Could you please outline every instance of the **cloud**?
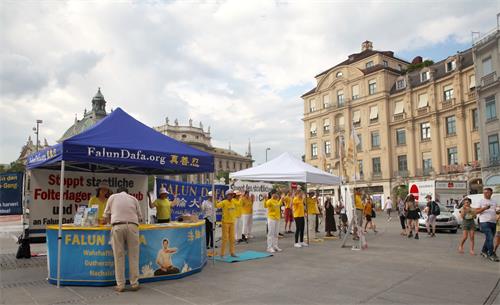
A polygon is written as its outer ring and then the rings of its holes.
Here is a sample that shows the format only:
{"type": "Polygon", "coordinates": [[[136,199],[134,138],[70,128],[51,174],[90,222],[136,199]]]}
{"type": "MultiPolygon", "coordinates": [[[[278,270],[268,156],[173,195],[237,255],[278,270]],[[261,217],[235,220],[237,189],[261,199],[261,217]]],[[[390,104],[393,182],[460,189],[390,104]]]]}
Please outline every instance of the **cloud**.
{"type": "Polygon", "coordinates": [[[166,2],[97,2],[92,5],[84,2],[5,2],[0,3],[0,42],[2,46],[0,80],[0,126],[1,164],[15,159],[31,130],[34,120],[43,119],[41,134],[53,144],[73,122],[76,113],[80,118],[84,108],[90,109],[92,97],[99,86],[108,102],[107,109],[120,107],[150,126],[162,125],[167,117],[186,123],[191,118],[211,126],[213,143],[226,148],[230,143],[233,149],[243,154],[250,138],[256,163],[263,162],[266,148],[271,147],[270,157],[289,150],[299,158],[304,152],[303,106],[300,95],[314,86],[314,75],[342,61],[350,54],[359,51],[361,42],[368,39],[374,42],[374,48],[410,54],[412,50],[433,47],[449,40],[466,44],[472,30],[487,31],[495,25],[494,12],[498,11],[498,2],[484,2],[480,7],[474,1],[423,1],[403,3],[374,1],[328,2],[239,1],[205,2],[170,1],[166,2]]]}

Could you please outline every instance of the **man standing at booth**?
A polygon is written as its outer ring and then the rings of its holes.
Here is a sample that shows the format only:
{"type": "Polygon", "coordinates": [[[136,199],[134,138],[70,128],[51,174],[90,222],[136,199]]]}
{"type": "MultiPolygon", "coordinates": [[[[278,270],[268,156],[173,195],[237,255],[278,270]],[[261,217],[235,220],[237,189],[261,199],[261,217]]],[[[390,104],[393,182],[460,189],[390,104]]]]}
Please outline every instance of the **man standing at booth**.
{"type": "Polygon", "coordinates": [[[129,260],[129,279],[132,291],[137,291],[139,288],[139,223],[142,222],[142,215],[138,200],[134,197],[128,194],[127,188],[119,188],[117,194],[114,194],[109,197],[104,213],[106,220],[112,225],[111,236],[111,242],[114,256],[115,276],[117,284],[115,288],[116,292],[123,292],[125,289],[126,278],[125,277],[125,245],[127,245],[127,249],[129,260]]]}

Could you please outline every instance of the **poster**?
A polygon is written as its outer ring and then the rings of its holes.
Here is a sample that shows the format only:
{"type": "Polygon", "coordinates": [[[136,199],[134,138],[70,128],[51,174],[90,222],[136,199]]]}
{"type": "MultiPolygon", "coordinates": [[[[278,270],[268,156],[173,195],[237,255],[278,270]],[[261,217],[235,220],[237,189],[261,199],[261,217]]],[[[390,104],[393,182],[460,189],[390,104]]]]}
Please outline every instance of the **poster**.
{"type": "Polygon", "coordinates": [[[263,207],[263,203],[264,197],[267,194],[272,190],[273,186],[272,184],[263,182],[253,182],[241,181],[237,180],[232,187],[235,190],[239,190],[243,192],[246,190],[248,190],[250,194],[254,198],[253,213],[253,220],[267,220],[267,209],[263,207]]]}
{"type": "MultiPolygon", "coordinates": [[[[147,176],[143,175],[116,174],[77,172],[65,171],[64,183],[65,187],[63,195],[63,213],[62,224],[72,224],[79,205],[87,205],[90,198],[96,195],[97,187],[101,181],[107,181],[110,186],[111,192],[115,194],[119,187],[127,187],[130,194],[138,199],[142,210],[143,216],[146,220],[147,214],[147,176]]],[[[44,233],[47,225],[51,225],[58,224],[60,189],[61,180],[59,171],[46,170],[31,170],[30,187],[28,191],[29,225],[30,235],[44,233]]]]}
{"type": "Polygon", "coordinates": [[[0,215],[20,215],[23,213],[22,208],[22,191],[23,173],[4,173],[0,175],[0,215]]]}
{"type": "MultiPolygon", "coordinates": [[[[205,225],[203,221],[197,224],[185,224],[160,227],[149,225],[141,225],[140,230],[139,274],[140,282],[144,282],[178,278],[201,271],[207,260],[205,241],[205,225]]],[[[62,233],[61,281],[62,285],[84,285],[103,286],[115,284],[114,256],[110,241],[110,228],[103,227],[99,230],[80,228],[65,228],[62,233]]],[[[53,226],[47,233],[49,273],[49,282],[55,284],[57,280],[57,227],[53,226]]],[[[128,261],[125,265],[126,276],[128,279],[128,261]]]]}
{"type": "MultiPolygon", "coordinates": [[[[156,180],[156,190],[159,191],[160,187],[164,186],[169,193],[168,198],[173,201],[175,196],[179,197],[179,203],[171,208],[171,219],[175,220],[180,216],[184,214],[199,215],[199,219],[203,219],[203,215],[201,215],[201,203],[208,197],[208,193],[212,190],[212,184],[196,184],[158,178],[156,180]]],[[[216,184],[215,186],[216,200],[217,201],[223,200],[225,193],[229,186],[216,184]]],[[[221,221],[221,212],[220,209],[217,213],[217,221],[221,221]]]]}

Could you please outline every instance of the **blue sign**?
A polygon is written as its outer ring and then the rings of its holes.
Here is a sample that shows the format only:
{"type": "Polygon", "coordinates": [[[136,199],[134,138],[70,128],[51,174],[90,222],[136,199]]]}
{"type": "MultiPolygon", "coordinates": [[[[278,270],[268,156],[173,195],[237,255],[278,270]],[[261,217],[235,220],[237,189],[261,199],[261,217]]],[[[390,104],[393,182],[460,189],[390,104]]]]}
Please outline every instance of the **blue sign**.
{"type": "Polygon", "coordinates": [[[20,215],[23,213],[22,208],[22,191],[23,173],[4,173],[0,175],[0,215],[20,215]]]}
{"type": "MultiPolygon", "coordinates": [[[[157,191],[159,191],[160,187],[165,187],[169,194],[169,200],[173,200],[176,195],[179,199],[178,204],[173,206],[171,210],[171,219],[175,220],[180,216],[184,214],[199,215],[200,220],[205,216],[201,214],[201,203],[209,197],[208,194],[212,189],[212,185],[208,184],[196,184],[176,181],[157,178],[156,183],[157,191]]],[[[215,185],[216,201],[223,200],[225,192],[229,187],[225,185],[215,185]]],[[[217,221],[221,221],[221,211],[217,211],[217,221]]],[[[160,197],[158,193],[156,197],[160,197]]]]}
{"type": "MultiPolygon", "coordinates": [[[[145,282],[180,278],[201,271],[207,260],[205,237],[205,224],[201,222],[196,224],[183,224],[172,226],[140,225],[140,254],[139,262],[140,282],[145,282]]],[[[63,229],[62,233],[61,266],[61,275],[60,280],[62,285],[105,286],[115,284],[115,275],[113,251],[110,242],[110,228],[105,227],[93,228],[86,228],[72,227],[63,229]]],[[[57,284],[57,226],[49,226],[47,230],[47,241],[49,272],[49,283],[57,284]]],[[[128,260],[125,264],[125,273],[128,280],[128,260]]]]}

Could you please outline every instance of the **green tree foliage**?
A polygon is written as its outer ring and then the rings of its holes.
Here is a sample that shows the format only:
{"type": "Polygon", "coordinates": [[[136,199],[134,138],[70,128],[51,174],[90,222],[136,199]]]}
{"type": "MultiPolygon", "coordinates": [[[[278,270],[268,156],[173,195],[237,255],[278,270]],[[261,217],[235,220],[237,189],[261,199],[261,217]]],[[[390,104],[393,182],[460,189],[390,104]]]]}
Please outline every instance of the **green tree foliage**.
{"type": "Polygon", "coordinates": [[[417,64],[412,64],[408,65],[406,71],[407,73],[415,71],[420,69],[426,67],[433,65],[435,63],[431,60],[426,60],[422,62],[417,64]]]}

